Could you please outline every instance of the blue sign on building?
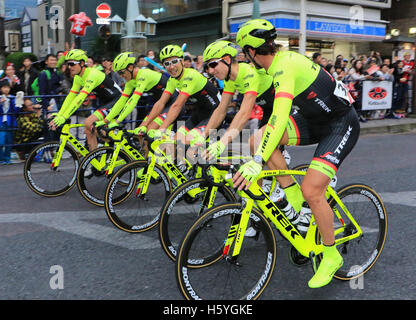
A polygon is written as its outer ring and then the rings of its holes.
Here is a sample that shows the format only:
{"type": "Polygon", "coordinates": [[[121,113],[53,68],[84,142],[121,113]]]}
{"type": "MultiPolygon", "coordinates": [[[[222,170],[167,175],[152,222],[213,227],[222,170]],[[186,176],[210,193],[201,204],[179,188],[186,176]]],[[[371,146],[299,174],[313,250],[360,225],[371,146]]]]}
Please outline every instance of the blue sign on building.
{"type": "MultiPolygon", "coordinates": [[[[342,23],[329,21],[307,20],[306,25],[307,34],[312,35],[314,34],[323,36],[327,35],[332,36],[348,37],[355,38],[384,39],[386,31],[385,26],[373,26],[365,24],[361,26],[348,23],[342,23]]],[[[294,33],[299,31],[300,27],[300,19],[280,18],[268,19],[276,27],[277,31],[284,33],[294,33]]],[[[230,33],[237,33],[240,23],[231,23],[230,28],[230,33]]]]}

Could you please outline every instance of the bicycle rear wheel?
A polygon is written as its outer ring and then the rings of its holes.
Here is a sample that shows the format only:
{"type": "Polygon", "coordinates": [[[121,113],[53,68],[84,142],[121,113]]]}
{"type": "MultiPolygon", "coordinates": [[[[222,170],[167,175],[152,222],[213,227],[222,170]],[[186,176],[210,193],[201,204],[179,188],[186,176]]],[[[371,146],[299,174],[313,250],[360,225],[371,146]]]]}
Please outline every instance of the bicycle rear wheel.
{"type": "MultiPolygon", "coordinates": [[[[159,238],[163,249],[170,258],[175,262],[178,247],[182,239],[184,234],[198,217],[206,210],[210,192],[212,191],[212,187],[208,187],[205,179],[201,178],[188,181],[176,188],[168,198],[161,211],[159,229],[159,238]],[[189,192],[198,192],[194,197],[189,196],[189,192]]],[[[219,188],[215,196],[215,201],[212,207],[219,204],[225,203],[236,202],[236,198],[233,192],[228,187],[224,186],[219,188]]]]}
{"type": "MultiPolygon", "coordinates": [[[[92,151],[82,160],[77,173],[77,183],[78,189],[83,198],[89,202],[97,206],[104,206],[104,199],[106,188],[111,176],[106,175],[106,171],[114,153],[114,149],[110,147],[102,147],[92,151]],[[93,166],[94,160],[102,166],[102,167],[98,169],[93,166]]],[[[126,152],[120,149],[117,160],[120,165],[114,168],[112,175],[119,169],[126,164],[131,162],[132,160],[126,152]]],[[[120,194],[118,198],[113,199],[114,204],[123,201],[127,194],[120,194]]],[[[126,186],[134,177],[124,176],[125,181],[119,181],[119,183],[125,183],[126,186]]]]}
{"type": "Polygon", "coordinates": [[[105,197],[104,205],[107,215],[112,223],[121,230],[131,233],[137,233],[149,230],[157,225],[161,208],[169,195],[172,191],[172,184],[167,174],[163,168],[156,164],[152,172],[149,171],[149,163],[145,160],[138,160],[124,166],[113,175],[107,186],[105,197]],[[151,175],[150,182],[147,190],[145,194],[139,189],[139,185],[143,182],[146,173],[151,175]],[[118,201],[121,194],[124,198],[122,202],[118,201]],[[129,181],[129,184],[121,183],[119,181],[129,181]],[[129,178],[134,176],[134,180],[129,178]]]}
{"type": "MultiPolygon", "coordinates": [[[[344,261],[343,267],[335,273],[334,278],[342,280],[350,280],[361,276],[370,270],[374,265],[378,259],[383,249],[386,239],[388,222],[387,215],[384,205],[380,197],[373,189],[368,186],[360,184],[352,184],[340,188],[337,192],[338,196],[351,214],[362,230],[363,234],[359,237],[344,243],[337,246],[338,250],[343,257],[344,261]]],[[[357,231],[352,223],[343,212],[343,210],[332,198],[330,204],[332,208],[338,210],[341,214],[345,226],[342,232],[335,238],[347,236],[353,234],[357,231]]],[[[342,223],[334,214],[334,226],[335,230],[342,227],[342,223]]],[[[317,232],[317,241],[321,241],[319,234],[317,232]]]]}
{"type": "Polygon", "coordinates": [[[51,141],[36,146],[29,155],[24,164],[24,177],[27,184],[32,191],[39,195],[47,197],[56,197],[62,195],[70,190],[74,185],[76,181],[76,176],[80,160],[78,154],[70,145],[66,144],[58,166],[54,166],[53,163],[54,157],[60,146],[60,142],[56,141],[51,141]]]}
{"type": "MultiPolygon", "coordinates": [[[[233,221],[241,217],[241,203],[219,205],[209,210],[196,220],[186,234],[178,251],[175,269],[176,277],[179,289],[186,299],[208,299],[213,300],[224,299],[228,300],[241,299],[257,299],[270,281],[276,262],[276,245],[274,233],[268,221],[258,209],[254,208],[251,213],[249,223],[257,232],[256,237],[252,238],[245,237],[237,260],[232,261],[229,256],[223,254],[224,244],[233,221]]],[[[230,255],[233,250],[233,244],[229,251],[230,255]]]]}

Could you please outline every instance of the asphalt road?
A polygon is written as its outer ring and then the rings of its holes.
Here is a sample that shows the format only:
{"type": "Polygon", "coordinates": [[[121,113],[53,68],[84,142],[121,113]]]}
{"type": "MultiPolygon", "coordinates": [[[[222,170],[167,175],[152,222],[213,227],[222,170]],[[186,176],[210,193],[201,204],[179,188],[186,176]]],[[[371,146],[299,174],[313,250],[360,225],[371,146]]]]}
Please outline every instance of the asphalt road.
{"type": "MultiPolygon", "coordinates": [[[[76,187],[66,194],[58,198],[43,198],[33,193],[25,184],[22,173],[23,164],[0,166],[0,246],[1,250],[0,269],[0,300],[23,299],[99,300],[103,299],[144,300],[183,300],[177,286],[174,275],[174,265],[164,253],[160,247],[156,229],[142,234],[127,234],[115,228],[108,220],[103,209],[95,207],[81,198],[76,187]]],[[[356,147],[343,164],[338,174],[338,186],[353,182],[360,182],[372,186],[381,196],[388,212],[389,226],[386,244],[379,260],[370,272],[365,275],[358,289],[348,282],[334,281],[324,288],[312,290],[307,287],[307,282],[312,275],[311,266],[295,267],[288,262],[288,243],[278,237],[278,259],[276,268],[271,282],[260,298],[268,300],[377,300],[416,299],[414,236],[416,228],[416,132],[401,134],[372,135],[361,137],[356,147]]],[[[310,161],[314,150],[314,146],[289,148],[293,165],[310,161]]]]}

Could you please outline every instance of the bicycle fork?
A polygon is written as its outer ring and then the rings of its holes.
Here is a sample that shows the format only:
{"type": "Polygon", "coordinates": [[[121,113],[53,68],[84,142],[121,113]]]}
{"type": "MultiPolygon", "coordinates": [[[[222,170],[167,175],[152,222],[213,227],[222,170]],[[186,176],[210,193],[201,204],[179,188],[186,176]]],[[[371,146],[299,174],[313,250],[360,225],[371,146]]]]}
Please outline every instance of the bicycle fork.
{"type": "Polygon", "coordinates": [[[150,161],[149,165],[137,172],[137,177],[139,178],[139,182],[136,191],[136,196],[144,199],[145,194],[146,195],[150,181],[152,174],[154,171],[156,160],[153,156],[150,161]]]}
{"type": "Polygon", "coordinates": [[[235,215],[233,218],[232,224],[226,239],[224,243],[224,247],[222,256],[229,262],[238,265],[237,261],[242,245],[244,237],[248,224],[253,206],[254,200],[249,198],[242,198],[242,211],[241,215],[235,215]],[[234,246],[231,257],[229,254],[231,248],[234,243],[234,246]]]}
{"type": "Polygon", "coordinates": [[[86,156],[88,154],[88,150],[78,142],[78,141],[73,135],[69,133],[69,128],[64,128],[61,134],[59,147],[57,151],[54,155],[51,165],[51,169],[56,170],[59,165],[62,158],[62,155],[65,149],[66,144],[68,143],[73,146],[74,146],[76,150],[80,153],[82,157],[86,156]]]}

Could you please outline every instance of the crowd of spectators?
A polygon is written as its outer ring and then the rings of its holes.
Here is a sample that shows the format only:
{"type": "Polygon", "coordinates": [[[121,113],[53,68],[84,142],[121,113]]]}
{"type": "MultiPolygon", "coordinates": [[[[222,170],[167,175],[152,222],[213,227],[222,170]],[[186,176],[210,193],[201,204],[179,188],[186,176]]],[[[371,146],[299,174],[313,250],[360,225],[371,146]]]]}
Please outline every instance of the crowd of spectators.
{"type": "Polygon", "coordinates": [[[409,99],[409,82],[415,73],[415,64],[411,57],[410,53],[405,53],[402,60],[397,57],[392,61],[388,58],[382,58],[379,52],[372,51],[369,55],[360,55],[349,60],[340,55],[336,57],[335,61],[326,59],[319,53],[314,53],[312,59],[315,63],[319,64],[336,79],[345,83],[356,100],[354,105],[360,117],[360,121],[366,122],[368,118],[404,118],[407,111],[409,99]],[[361,110],[362,92],[362,88],[364,80],[377,81],[391,81],[393,88],[392,108],[388,110],[380,110],[373,112],[366,112],[361,110]]]}
{"type": "MultiPolygon", "coordinates": [[[[65,97],[71,89],[72,81],[67,73],[66,65],[60,62],[65,52],[61,51],[56,54],[49,54],[41,61],[32,61],[26,57],[17,70],[13,64],[8,63],[0,80],[0,116],[2,120],[0,124],[0,163],[10,163],[11,145],[16,144],[15,148],[20,160],[24,160],[34,143],[41,135],[51,139],[47,134],[47,119],[52,112],[57,112],[65,97]],[[19,91],[23,91],[25,98],[20,104],[16,104],[14,98],[19,91]],[[53,96],[40,98],[35,96],[53,96]]],[[[392,109],[381,113],[381,117],[392,118],[398,118],[405,114],[406,110],[409,81],[414,73],[414,61],[410,59],[410,54],[405,54],[403,60],[382,59],[378,52],[371,52],[369,56],[364,55],[348,60],[341,55],[336,56],[335,61],[327,59],[317,52],[313,55],[312,60],[321,66],[336,79],[345,83],[355,98],[354,106],[357,110],[361,121],[366,121],[369,114],[361,110],[361,97],[363,80],[379,81],[383,80],[392,81],[394,92],[392,109]]],[[[112,69],[112,60],[109,56],[99,58],[90,56],[87,63],[88,67],[98,68],[112,78],[123,89],[125,80],[112,69]]],[[[210,76],[205,70],[202,55],[193,55],[189,52],[185,52],[184,63],[185,67],[196,69],[203,74],[222,91],[224,82],[210,76]]],[[[156,54],[153,50],[149,50],[145,53],[137,57],[137,65],[141,68],[150,68],[157,71],[164,72],[144,59],[147,57],[160,64],[156,54]]],[[[89,113],[98,106],[95,96],[91,94],[83,104],[84,112],[89,113]]],[[[256,123],[261,119],[262,114],[256,105],[247,128],[254,128],[256,123]]],[[[230,114],[236,113],[243,97],[237,93],[229,109],[230,114]]],[[[134,119],[139,120],[145,116],[146,110],[135,112],[134,119]]],[[[247,62],[245,55],[241,51],[236,58],[239,62],[247,62]]],[[[145,99],[141,99],[140,104],[146,104],[145,99]]]]}
{"type": "MultiPolygon", "coordinates": [[[[53,113],[58,111],[72,86],[72,80],[67,72],[66,64],[60,59],[65,51],[60,51],[56,54],[49,54],[40,61],[33,61],[28,57],[23,60],[21,66],[16,66],[12,63],[8,63],[0,79],[0,164],[11,164],[12,150],[16,151],[19,160],[23,161],[34,146],[36,141],[41,137],[48,139],[58,139],[58,133],[50,132],[47,128],[47,120],[53,113]],[[25,99],[21,99],[20,105],[15,103],[17,93],[22,91],[25,99]]],[[[104,72],[110,77],[123,89],[125,81],[118,73],[114,72],[112,67],[113,59],[107,56],[103,57],[88,56],[87,66],[99,69],[104,72]]],[[[94,108],[99,107],[96,98],[93,93],[84,102],[77,115],[85,116],[91,113],[94,108]]],[[[138,59],[138,66],[155,69],[143,58],[148,57],[155,60],[154,51],[150,50],[145,55],[141,55],[138,59]]]]}

